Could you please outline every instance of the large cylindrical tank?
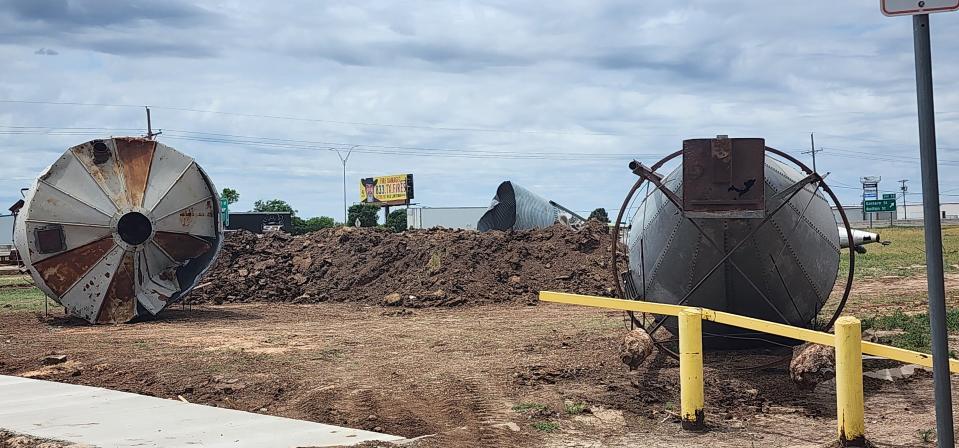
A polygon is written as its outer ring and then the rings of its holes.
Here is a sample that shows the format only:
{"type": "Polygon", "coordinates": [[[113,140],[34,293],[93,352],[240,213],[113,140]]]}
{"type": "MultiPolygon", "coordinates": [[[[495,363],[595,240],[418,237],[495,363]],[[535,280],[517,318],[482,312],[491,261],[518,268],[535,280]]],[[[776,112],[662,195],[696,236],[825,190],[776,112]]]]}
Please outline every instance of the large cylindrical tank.
{"type": "Polygon", "coordinates": [[[134,137],[116,138],[90,141],[69,149],[35,181],[27,193],[15,221],[14,242],[23,262],[39,288],[52,299],[63,305],[67,313],[92,323],[119,323],[154,315],[189,291],[212,263],[222,243],[222,229],[217,191],[209,178],[193,159],[169,147],[151,140],[134,137]]]}
{"type": "MultiPolygon", "coordinates": [[[[811,327],[835,285],[839,263],[839,237],[834,214],[823,196],[815,192],[815,186],[807,185],[741,246],[686,300],[687,304],[803,327],[811,327]],[[733,263],[743,272],[736,271],[733,263]]],[[[639,205],[634,216],[629,241],[629,266],[635,292],[644,300],[675,305],[737,244],[763,221],[758,218],[693,218],[720,248],[712,247],[700,232],[662,192],[655,190],[639,205]]],[[[765,159],[765,214],[771,214],[784,198],[776,195],[805,177],[794,169],[767,155],[765,159]]],[[[704,324],[704,345],[714,348],[733,348],[759,345],[769,336],[744,334],[745,330],[708,323],[704,324]]],[[[682,197],[682,165],[664,179],[664,185],[682,197]]],[[[665,327],[676,332],[675,318],[666,320],[665,327]]]]}

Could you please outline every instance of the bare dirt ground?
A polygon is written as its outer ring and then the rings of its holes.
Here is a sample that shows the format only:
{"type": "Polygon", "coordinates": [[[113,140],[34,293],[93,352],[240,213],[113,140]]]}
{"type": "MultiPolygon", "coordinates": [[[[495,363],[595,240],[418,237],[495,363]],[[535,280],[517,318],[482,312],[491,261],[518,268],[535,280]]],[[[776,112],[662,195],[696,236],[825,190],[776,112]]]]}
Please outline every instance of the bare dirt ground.
{"type": "MultiPolygon", "coordinates": [[[[761,369],[741,370],[743,355],[708,355],[706,376],[708,433],[692,434],[681,431],[674,417],[679,405],[678,364],[667,358],[656,358],[632,373],[618,361],[618,347],[624,332],[622,313],[552,304],[529,306],[510,304],[408,310],[375,306],[327,303],[303,305],[258,303],[168,309],[157,321],[115,326],[87,326],[21,309],[0,313],[0,372],[134,392],[173,399],[379,431],[410,437],[429,435],[417,447],[516,446],[583,447],[605,446],[824,447],[835,435],[835,387],[826,382],[813,391],[801,391],[788,379],[787,362],[761,369]],[[42,367],[40,359],[49,354],[67,354],[66,363],[42,367]]],[[[922,373],[895,383],[866,379],[867,434],[879,446],[922,446],[925,431],[934,428],[931,375],[922,373]]],[[[779,359],[782,353],[749,354],[749,365],[779,359]]]]}

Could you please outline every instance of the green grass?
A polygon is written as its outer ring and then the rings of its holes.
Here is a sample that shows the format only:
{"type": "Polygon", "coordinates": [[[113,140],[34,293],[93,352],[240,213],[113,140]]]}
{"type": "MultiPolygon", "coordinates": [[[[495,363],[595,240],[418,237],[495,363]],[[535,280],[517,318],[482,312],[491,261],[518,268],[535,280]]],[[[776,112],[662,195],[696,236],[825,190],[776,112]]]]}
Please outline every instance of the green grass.
{"type": "Polygon", "coordinates": [[[518,412],[537,411],[543,411],[547,409],[547,406],[543,404],[531,402],[527,402],[525,403],[520,403],[512,407],[512,410],[518,412]]]}
{"type": "Polygon", "coordinates": [[[567,402],[564,404],[564,408],[567,414],[571,415],[575,415],[584,412],[587,407],[587,404],[583,402],[567,402]]]}
{"type": "MultiPolygon", "coordinates": [[[[43,311],[45,296],[37,287],[5,287],[0,289],[0,313],[15,311],[43,311]]],[[[51,300],[48,305],[51,310],[62,308],[57,304],[51,300]]]]}
{"type": "MultiPolygon", "coordinates": [[[[870,329],[885,330],[903,330],[905,333],[891,337],[890,344],[901,348],[928,353],[931,349],[930,332],[930,326],[928,314],[906,314],[897,309],[893,314],[870,317],[862,320],[862,330],[870,329]]],[[[959,331],[959,307],[947,310],[946,322],[948,331],[952,332],[959,331]]]]}
{"type": "MultiPolygon", "coordinates": [[[[856,278],[879,277],[893,275],[904,277],[925,274],[924,228],[920,227],[893,227],[872,230],[880,234],[881,239],[891,241],[891,245],[885,246],[877,244],[866,244],[867,254],[856,254],[856,278]]],[[[946,272],[955,272],[959,270],[959,226],[943,227],[943,252],[946,272]]],[[[840,268],[840,278],[843,278],[848,270],[848,258],[844,249],[842,254],[840,268]]]]}
{"type": "Polygon", "coordinates": [[[561,427],[558,423],[547,421],[542,421],[540,422],[536,422],[531,424],[532,427],[540,431],[545,432],[551,432],[555,431],[561,427]]]}
{"type": "Polygon", "coordinates": [[[0,287],[27,286],[34,285],[31,277],[24,275],[2,275],[0,278],[0,287]]]}

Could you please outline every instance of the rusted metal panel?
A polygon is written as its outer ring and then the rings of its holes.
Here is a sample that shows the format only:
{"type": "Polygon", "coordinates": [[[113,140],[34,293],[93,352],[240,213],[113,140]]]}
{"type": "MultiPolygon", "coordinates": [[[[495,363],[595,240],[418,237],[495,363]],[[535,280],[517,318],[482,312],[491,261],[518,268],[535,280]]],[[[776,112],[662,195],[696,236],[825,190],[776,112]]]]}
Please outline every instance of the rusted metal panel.
{"type": "Polygon", "coordinates": [[[122,248],[114,245],[110,251],[98,262],[75,284],[65,293],[55,299],[64,306],[68,314],[85,320],[91,323],[95,323],[106,292],[125,252],[122,248]]]}
{"type": "Polygon", "coordinates": [[[764,176],[765,144],[764,139],[754,138],[739,138],[731,139],[722,137],[714,139],[692,139],[683,141],[683,186],[682,197],[683,211],[686,216],[702,218],[761,218],[765,216],[765,185],[764,176]]]}
{"type": "Polygon", "coordinates": [[[106,139],[102,140],[96,140],[71,148],[71,150],[87,171],[115,205],[117,209],[123,209],[131,206],[122,177],[122,170],[113,139],[106,139]]]}
{"type": "Polygon", "coordinates": [[[182,262],[198,257],[203,254],[211,248],[211,244],[205,240],[191,235],[182,233],[160,232],[156,232],[154,238],[154,242],[168,255],[174,260],[182,262]]]}
{"type": "Polygon", "coordinates": [[[210,197],[198,203],[169,215],[167,217],[158,219],[156,226],[157,231],[162,231],[178,233],[187,233],[200,236],[212,237],[216,231],[216,221],[219,212],[219,208],[214,206],[213,199],[214,198],[210,197]]]}
{"type": "Polygon", "coordinates": [[[45,283],[57,296],[61,296],[74,284],[113,247],[113,241],[111,237],[107,237],[80,247],[46,259],[35,264],[34,267],[45,283]]]}
{"type": "MultiPolygon", "coordinates": [[[[65,238],[65,250],[75,249],[97,240],[111,236],[111,231],[109,227],[66,224],[55,224],[62,227],[65,238]]],[[[48,254],[42,254],[38,251],[34,240],[30,238],[29,245],[29,253],[34,264],[56,255],[63,252],[48,254]]],[[[35,235],[36,230],[51,225],[47,223],[27,221],[25,225],[27,231],[27,235],[35,235]]]]}
{"type": "Polygon", "coordinates": [[[124,137],[114,139],[118,158],[120,163],[130,204],[135,207],[141,207],[155,150],[156,142],[145,138],[124,137]]]}
{"type": "Polygon", "coordinates": [[[193,163],[193,159],[161,143],[157,143],[151,169],[151,174],[144,195],[142,207],[151,210],[155,209],[159,201],[165,197],[170,189],[175,185],[193,163]]]}
{"type": "Polygon", "coordinates": [[[97,317],[96,323],[120,323],[127,322],[136,317],[136,301],[134,278],[134,251],[126,251],[114,274],[100,307],[97,317]]]}
{"type": "Polygon", "coordinates": [[[74,199],[101,212],[105,216],[111,216],[118,209],[103,190],[89,174],[74,152],[67,150],[39,179],[48,186],[56,186],[61,192],[65,192],[74,199]]]}
{"type": "Polygon", "coordinates": [[[56,223],[64,224],[68,223],[106,226],[110,224],[111,216],[97,209],[85,204],[74,197],[58,188],[43,182],[39,182],[35,188],[39,200],[31,201],[26,207],[28,219],[33,222],[56,223]]]}

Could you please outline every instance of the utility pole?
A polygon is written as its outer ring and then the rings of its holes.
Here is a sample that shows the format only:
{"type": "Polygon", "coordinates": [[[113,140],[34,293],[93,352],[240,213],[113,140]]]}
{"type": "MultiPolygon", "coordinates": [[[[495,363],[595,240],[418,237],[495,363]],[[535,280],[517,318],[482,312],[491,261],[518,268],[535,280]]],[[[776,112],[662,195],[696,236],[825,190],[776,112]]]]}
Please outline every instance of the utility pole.
{"type": "Polygon", "coordinates": [[[347,225],[348,214],[347,185],[346,174],[346,170],[347,162],[352,152],[358,145],[352,145],[348,150],[345,157],[341,154],[340,149],[332,148],[335,151],[342,163],[343,169],[343,204],[344,210],[343,221],[344,225],[347,225]]]}
{"type": "Polygon", "coordinates": [[[152,131],[151,112],[149,106],[143,106],[145,107],[147,122],[147,134],[144,136],[148,139],[153,140],[155,136],[162,134],[162,130],[155,133],[152,131]]]}
{"type": "Polygon", "coordinates": [[[903,220],[907,220],[907,204],[906,197],[908,189],[905,182],[908,182],[908,179],[902,179],[898,181],[901,183],[901,189],[903,200],[903,220]]]}
{"type": "Polygon", "coordinates": [[[816,153],[824,151],[821,148],[817,150],[815,147],[814,138],[814,133],[810,133],[810,150],[802,152],[802,154],[812,154],[813,172],[817,172],[816,161],[816,153]]]}

